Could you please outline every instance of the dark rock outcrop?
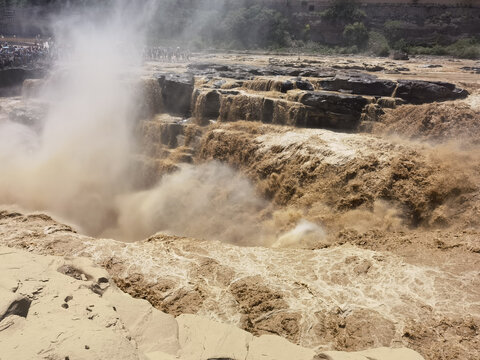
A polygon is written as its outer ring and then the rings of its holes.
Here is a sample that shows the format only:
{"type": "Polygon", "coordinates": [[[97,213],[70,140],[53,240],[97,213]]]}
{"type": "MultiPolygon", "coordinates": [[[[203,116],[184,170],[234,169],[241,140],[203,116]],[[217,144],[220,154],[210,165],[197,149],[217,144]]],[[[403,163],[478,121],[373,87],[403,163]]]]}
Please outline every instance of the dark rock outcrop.
{"type": "Polygon", "coordinates": [[[196,75],[209,78],[222,77],[240,80],[246,80],[244,86],[255,91],[274,91],[287,92],[294,89],[310,91],[317,89],[380,97],[386,97],[397,96],[410,103],[417,104],[430,102],[452,100],[465,97],[469,94],[464,90],[455,88],[454,84],[441,82],[419,81],[395,81],[384,79],[380,79],[373,75],[355,71],[337,70],[330,68],[282,66],[277,64],[264,67],[258,67],[246,65],[203,63],[188,64],[188,68],[196,75]],[[315,78],[308,80],[296,79],[284,81],[267,78],[274,76],[289,76],[315,78]],[[398,91],[402,96],[395,94],[398,85],[398,91]],[[259,79],[258,76],[266,77],[259,79]]]}
{"type": "Polygon", "coordinates": [[[218,121],[234,121],[243,120],[302,127],[323,128],[330,128],[347,130],[355,128],[360,121],[363,109],[370,101],[366,97],[315,91],[307,91],[290,96],[286,99],[273,98],[246,93],[231,94],[218,92],[218,103],[216,97],[208,93],[198,94],[193,113],[199,123],[203,123],[206,118],[211,118],[217,114],[217,107],[219,102],[218,115],[218,121]]]}
{"type": "Polygon", "coordinates": [[[282,82],[280,90],[283,93],[285,93],[289,91],[294,89],[297,85],[297,83],[296,81],[294,86],[294,83],[291,81],[287,80],[287,81],[282,82]]]}
{"type": "Polygon", "coordinates": [[[26,318],[28,314],[30,307],[32,301],[28,297],[4,291],[0,291],[2,298],[0,302],[0,321],[1,321],[9,316],[14,315],[26,318]]]}
{"type": "Polygon", "coordinates": [[[243,120],[304,127],[350,130],[357,128],[363,118],[377,119],[382,113],[384,108],[394,108],[402,103],[421,104],[436,101],[452,100],[466,97],[468,92],[450,83],[414,80],[395,80],[381,79],[373,75],[354,71],[339,73],[326,73],[320,68],[271,65],[264,68],[246,65],[201,63],[187,65],[191,72],[183,74],[166,74],[159,77],[159,81],[164,112],[185,117],[192,115],[199,125],[206,124],[209,120],[228,121],[243,120]],[[194,76],[203,76],[198,88],[194,89],[194,76]],[[226,76],[237,80],[235,81],[223,80],[226,76]],[[296,78],[284,79],[294,74],[296,78]]]}
{"type": "Polygon", "coordinates": [[[181,74],[173,73],[159,75],[158,79],[161,89],[162,98],[164,106],[166,112],[177,115],[184,116],[188,116],[190,113],[190,108],[194,86],[194,78],[192,74],[188,73],[181,74]]]}
{"type": "Polygon", "coordinates": [[[363,109],[369,102],[367,99],[361,96],[342,94],[338,94],[321,91],[314,91],[312,92],[307,92],[300,98],[300,102],[305,105],[314,107],[315,108],[327,111],[348,114],[350,113],[355,114],[361,113],[363,109]]]}
{"type": "Polygon", "coordinates": [[[396,91],[395,96],[400,98],[409,103],[416,104],[428,103],[438,101],[442,101],[453,100],[467,97],[470,94],[466,90],[458,88],[453,84],[444,82],[433,82],[417,80],[398,80],[398,87],[396,91]]]}
{"type": "Polygon", "coordinates": [[[299,101],[303,104],[316,110],[315,115],[310,117],[307,126],[324,128],[347,129],[353,129],[358,125],[364,108],[370,101],[366,98],[361,96],[333,93],[321,91],[307,92],[299,97],[299,101]]]}
{"type": "Polygon", "coordinates": [[[192,111],[193,115],[197,120],[201,124],[205,124],[207,120],[212,119],[217,119],[219,115],[220,103],[220,95],[219,91],[207,89],[208,90],[201,89],[197,89],[194,93],[192,101],[193,110],[192,111]]]}
{"type": "Polygon", "coordinates": [[[468,66],[464,66],[466,67],[461,67],[462,70],[469,71],[473,73],[480,74],[480,66],[474,66],[472,67],[468,66]]]}
{"type": "Polygon", "coordinates": [[[204,63],[193,63],[186,66],[194,75],[212,77],[214,76],[239,80],[251,80],[256,76],[292,76],[296,77],[300,76],[307,77],[322,77],[335,76],[335,70],[329,68],[307,67],[296,67],[272,65],[265,67],[260,67],[247,65],[204,63]]]}
{"type": "Polygon", "coordinates": [[[6,69],[0,70],[0,87],[9,87],[22,85],[25,79],[34,79],[42,77],[44,71],[36,69],[14,68],[8,68],[6,69]]]}
{"type": "Polygon", "coordinates": [[[375,78],[377,77],[361,74],[349,76],[342,75],[338,75],[330,79],[322,80],[319,84],[323,89],[331,91],[338,91],[343,90],[350,91],[354,94],[370,95],[375,96],[391,96],[396,86],[396,83],[390,80],[386,80],[375,78]]]}
{"type": "Polygon", "coordinates": [[[0,70],[0,96],[20,95],[22,88],[23,82],[27,79],[38,79],[44,76],[44,70],[40,69],[14,68],[8,68],[0,70]]]}
{"type": "Polygon", "coordinates": [[[314,91],[314,87],[311,82],[307,81],[309,80],[304,80],[300,78],[299,78],[294,81],[295,88],[306,91],[314,91]]]}

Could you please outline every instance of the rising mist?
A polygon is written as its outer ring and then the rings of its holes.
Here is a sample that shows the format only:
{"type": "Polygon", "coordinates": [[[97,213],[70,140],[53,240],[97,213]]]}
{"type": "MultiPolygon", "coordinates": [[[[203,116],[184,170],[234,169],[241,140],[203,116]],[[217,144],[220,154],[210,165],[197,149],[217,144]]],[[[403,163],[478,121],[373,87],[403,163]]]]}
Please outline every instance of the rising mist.
{"type": "Polygon", "coordinates": [[[1,162],[0,201],[21,206],[30,210],[48,211],[63,220],[75,224],[81,231],[91,235],[112,235],[125,240],[138,240],[159,231],[169,231],[178,235],[204,237],[241,243],[252,243],[251,238],[262,235],[254,220],[265,203],[255,195],[254,187],[245,179],[226,167],[217,163],[198,167],[185,168],[165,178],[153,189],[140,192],[135,191],[135,175],[132,171],[132,155],[137,151],[132,133],[139,104],[137,84],[142,72],[142,53],[154,3],[142,2],[140,7],[125,1],[114,1],[111,7],[101,6],[71,9],[52,20],[52,29],[59,52],[59,57],[41,91],[41,101],[48,103],[48,111],[39,133],[27,126],[5,121],[0,123],[0,156],[1,162]]]}

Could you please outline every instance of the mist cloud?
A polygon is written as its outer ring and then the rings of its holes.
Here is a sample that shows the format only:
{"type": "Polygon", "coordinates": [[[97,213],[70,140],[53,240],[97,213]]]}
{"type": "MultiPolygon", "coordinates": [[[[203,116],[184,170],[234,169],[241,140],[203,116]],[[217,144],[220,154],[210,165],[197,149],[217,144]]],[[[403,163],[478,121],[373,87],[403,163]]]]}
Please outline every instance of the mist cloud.
{"type": "Polygon", "coordinates": [[[141,74],[142,52],[151,11],[149,2],[142,2],[140,8],[127,1],[114,1],[115,7],[76,8],[55,19],[52,26],[60,53],[50,78],[46,80],[40,98],[50,106],[40,134],[28,127],[5,120],[0,124],[1,154],[0,202],[17,204],[28,209],[48,211],[77,225],[81,231],[91,235],[110,235],[129,241],[142,239],[158,231],[180,235],[222,240],[243,244],[258,244],[263,234],[257,218],[266,202],[257,196],[251,183],[228,167],[217,163],[183,167],[176,173],[166,176],[152,189],[140,192],[134,189],[134,175],[131,171],[135,144],[132,136],[138,98],[136,85],[141,74]]]}

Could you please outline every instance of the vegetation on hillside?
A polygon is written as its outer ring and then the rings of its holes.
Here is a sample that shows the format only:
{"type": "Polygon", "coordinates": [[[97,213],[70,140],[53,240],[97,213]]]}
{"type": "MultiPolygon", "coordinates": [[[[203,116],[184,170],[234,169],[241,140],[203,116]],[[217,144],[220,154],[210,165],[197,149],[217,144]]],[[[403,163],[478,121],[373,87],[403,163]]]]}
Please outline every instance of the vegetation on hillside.
{"type": "MultiPolygon", "coordinates": [[[[445,55],[466,58],[480,58],[480,37],[462,38],[438,35],[438,40],[431,40],[420,42],[412,38],[412,24],[402,17],[386,20],[383,25],[376,20],[368,18],[363,8],[357,0],[331,0],[330,6],[322,11],[292,14],[280,12],[254,2],[249,5],[245,2],[233,1],[224,6],[203,6],[199,3],[181,0],[157,0],[155,13],[151,14],[154,20],[149,28],[149,42],[153,45],[176,45],[187,46],[198,49],[216,48],[229,49],[260,49],[300,51],[324,53],[365,53],[380,56],[388,56],[391,51],[402,51],[410,54],[445,55]],[[322,31],[329,32],[329,41],[324,40],[322,31]]],[[[92,4],[108,6],[112,0],[0,0],[0,8],[22,8],[37,6],[57,12],[64,7],[81,6],[92,4]]],[[[443,15],[425,19],[425,24],[450,24],[454,19],[452,13],[447,11],[443,15]]]]}
{"type": "Polygon", "coordinates": [[[404,48],[407,53],[414,55],[426,55],[449,56],[468,59],[480,59],[480,40],[475,38],[463,38],[449,45],[443,45],[435,44],[431,46],[423,46],[405,45],[404,48]]]}

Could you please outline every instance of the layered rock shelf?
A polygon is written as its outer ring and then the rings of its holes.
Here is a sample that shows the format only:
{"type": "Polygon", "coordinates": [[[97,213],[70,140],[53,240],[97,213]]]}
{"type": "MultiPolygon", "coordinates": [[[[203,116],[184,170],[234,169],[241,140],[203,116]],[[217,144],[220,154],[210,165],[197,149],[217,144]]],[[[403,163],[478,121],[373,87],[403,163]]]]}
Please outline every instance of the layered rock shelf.
{"type": "Polygon", "coordinates": [[[246,65],[232,65],[212,63],[195,63],[187,66],[187,72],[155,75],[159,85],[163,104],[162,112],[185,117],[193,117],[198,124],[206,124],[209,120],[222,121],[233,121],[244,120],[301,127],[353,130],[357,128],[363,119],[372,120],[369,114],[381,112],[383,108],[391,108],[404,103],[418,104],[467,98],[469,92],[450,83],[438,81],[408,80],[389,80],[355,70],[340,70],[332,68],[278,66],[259,67],[246,65]]]}

